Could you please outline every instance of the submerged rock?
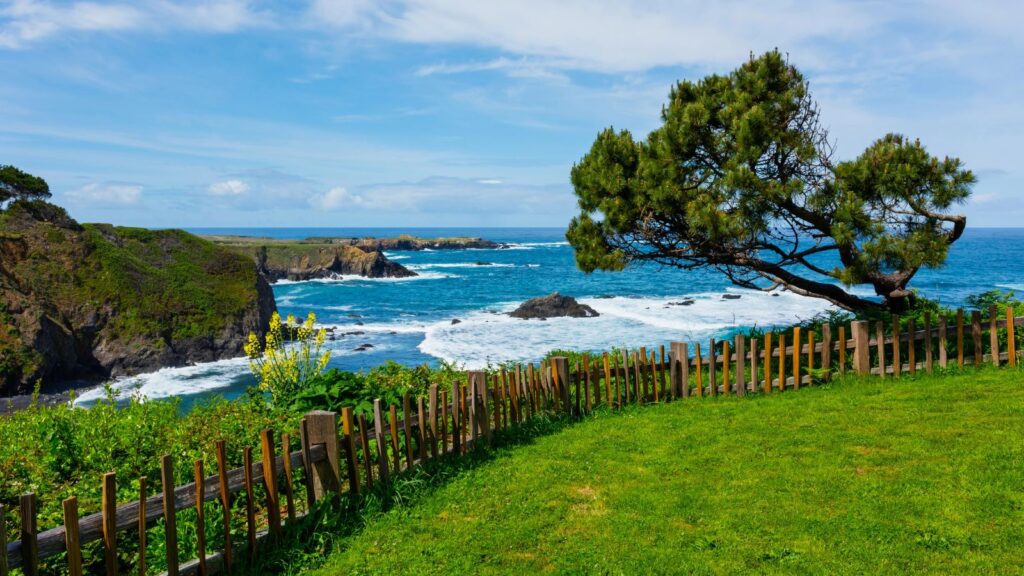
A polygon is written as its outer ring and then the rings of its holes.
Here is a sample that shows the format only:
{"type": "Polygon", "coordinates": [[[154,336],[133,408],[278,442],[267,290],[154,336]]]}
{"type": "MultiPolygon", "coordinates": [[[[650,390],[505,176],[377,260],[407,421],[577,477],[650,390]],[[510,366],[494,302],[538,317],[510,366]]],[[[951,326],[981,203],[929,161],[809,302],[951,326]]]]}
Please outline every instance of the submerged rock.
{"type": "Polygon", "coordinates": [[[574,298],[560,295],[557,291],[547,296],[532,299],[523,303],[515,310],[508,314],[512,317],[524,319],[544,319],[552,317],[573,317],[582,318],[600,316],[595,310],[587,305],[578,303],[574,298]]]}

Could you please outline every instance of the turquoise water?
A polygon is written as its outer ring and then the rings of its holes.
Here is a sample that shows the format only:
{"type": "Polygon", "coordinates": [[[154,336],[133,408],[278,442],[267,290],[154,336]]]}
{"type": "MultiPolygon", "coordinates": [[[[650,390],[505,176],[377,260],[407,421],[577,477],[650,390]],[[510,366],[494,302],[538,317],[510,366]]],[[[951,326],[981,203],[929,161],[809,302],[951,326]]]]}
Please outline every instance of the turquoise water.
{"type": "MultiPolygon", "coordinates": [[[[370,279],[356,278],[275,284],[274,292],[281,315],[316,313],[319,323],[335,328],[335,334],[359,332],[327,343],[332,352],[331,366],[349,370],[362,370],[391,360],[410,365],[450,360],[472,368],[506,360],[534,361],[551,349],[604,350],[616,345],[649,346],[680,340],[704,340],[756,326],[786,325],[829,309],[828,303],[783,292],[773,295],[733,288],[722,275],[709,271],[685,271],[648,265],[619,273],[582,274],[575,267],[572,249],[565,243],[562,229],[195,229],[196,233],[241,234],[288,238],[315,236],[393,236],[404,232],[422,236],[476,236],[512,244],[511,249],[491,250],[394,252],[387,255],[420,274],[410,279],[370,279]],[[576,297],[599,311],[601,317],[580,319],[517,320],[503,314],[523,301],[555,291],[576,297]],[[686,297],[696,301],[690,306],[672,305],[686,297]],[[738,299],[722,299],[726,292],[742,296],[738,299]]],[[[950,305],[958,305],[969,295],[993,288],[1024,290],[1024,229],[972,229],[954,246],[945,268],[921,271],[911,285],[925,295],[950,305]]],[[[244,358],[157,372],[116,382],[121,394],[140,393],[150,398],[180,396],[188,403],[211,394],[239,395],[252,381],[244,358]]],[[[82,401],[93,399],[100,391],[86,391],[82,401]]],[[[857,293],[872,295],[865,286],[857,293]]]]}

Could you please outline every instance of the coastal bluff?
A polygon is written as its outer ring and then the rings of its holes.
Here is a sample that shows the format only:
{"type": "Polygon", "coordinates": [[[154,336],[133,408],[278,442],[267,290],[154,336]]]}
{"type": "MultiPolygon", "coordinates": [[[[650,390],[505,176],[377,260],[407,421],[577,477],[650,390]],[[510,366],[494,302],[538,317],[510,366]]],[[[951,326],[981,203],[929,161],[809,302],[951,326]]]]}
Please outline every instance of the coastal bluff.
{"type": "Polygon", "coordinates": [[[40,202],[16,202],[0,213],[0,395],[25,394],[39,381],[46,384],[71,380],[92,380],[135,374],[166,367],[239,356],[249,332],[263,334],[276,307],[271,288],[249,259],[184,231],[117,227],[106,224],[79,224],[58,206],[40,202]]]}
{"type": "Polygon", "coordinates": [[[383,251],[455,250],[476,249],[497,249],[507,247],[497,242],[471,237],[436,238],[428,239],[406,235],[390,238],[316,237],[302,239],[279,239],[264,237],[221,235],[208,235],[204,238],[228,249],[252,258],[261,274],[271,283],[281,280],[299,281],[353,275],[371,278],[399,278],[417,276],[415,272],[388,258],[383,251]]]}

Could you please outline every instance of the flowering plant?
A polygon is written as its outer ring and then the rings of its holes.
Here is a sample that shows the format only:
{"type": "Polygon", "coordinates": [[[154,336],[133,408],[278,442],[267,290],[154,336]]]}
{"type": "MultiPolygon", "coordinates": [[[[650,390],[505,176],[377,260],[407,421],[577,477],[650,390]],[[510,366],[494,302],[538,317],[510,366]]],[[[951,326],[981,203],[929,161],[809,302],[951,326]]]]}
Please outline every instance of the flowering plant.
{"type": "Polygon", "coordinates": [[[302,388],[303,384],[322,373],[330,358],[330,352],[323,350],[326,334],[325,328],[315,329],[316,316],[311,311],[304,322],[298,323],[293,315],[289,315],[284,322],[276,311],[271,318],[269,328],[263,344],[255,333],[250,333],[243,350],[250,360],[250,369],[258,381],[259,390],[270,393],[275,404],[286,401],[302,388]]]}

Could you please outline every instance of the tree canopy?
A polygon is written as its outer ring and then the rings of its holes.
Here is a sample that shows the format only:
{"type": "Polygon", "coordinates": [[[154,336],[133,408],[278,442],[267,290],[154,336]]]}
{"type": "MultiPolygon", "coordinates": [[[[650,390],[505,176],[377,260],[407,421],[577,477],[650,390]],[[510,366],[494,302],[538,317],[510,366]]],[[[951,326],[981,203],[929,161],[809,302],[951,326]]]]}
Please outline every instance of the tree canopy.
{"type": "Polygon", "coordinates": [[[933,158],[919,142],[893,133],[878,139],[853,161],[835,162],[833,146],[804,76],[776,50],[749,60],[728,75],[710,75],[696,82],[681,80],[672,90],[662,112],[663,125],[638,142],[628,131],[602,130],[588,154],[572,168],[571,179],[581,212],[572,221],[566,234],[582,271],[619,270],[634,262],[651,262],[688,269],[709,268],[720,270],[736,285],[763,291],[783,287],[796,293],[823,298],[851,311],[873,308],[904,309],[914,298],[907,285],[919,269],[944,263],[950,245],[962,235],[967,218],[951,211],[968,198],[975,179],[958,158],[933,158]],[[850,285],[870,284],[882,302],[852,294],[850,285]]]}
{"type": "Polygon", "coordinates": [[[41,178],[27,173],[13,166],[7,165],[0,165],[0,207],[10,200],[44,200],[51,196],[48,184],[41,178]]]}

